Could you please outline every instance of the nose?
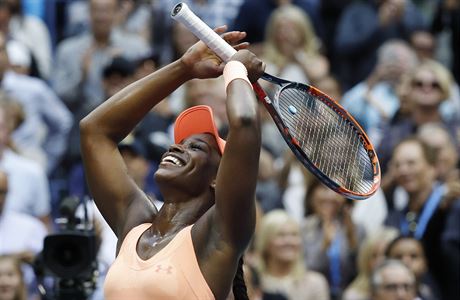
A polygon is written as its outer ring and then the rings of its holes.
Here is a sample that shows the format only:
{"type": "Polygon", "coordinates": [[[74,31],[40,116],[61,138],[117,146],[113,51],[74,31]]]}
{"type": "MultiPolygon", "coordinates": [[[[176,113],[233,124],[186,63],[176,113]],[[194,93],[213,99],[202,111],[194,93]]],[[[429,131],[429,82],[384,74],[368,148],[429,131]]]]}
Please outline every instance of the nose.
{"type": "Polygon", "coordinates": [[[173,144],[169,147],[169,151],[172,152],[176,152],[183,153],[185,150],[183,145],[181,144],[173,144]]]}

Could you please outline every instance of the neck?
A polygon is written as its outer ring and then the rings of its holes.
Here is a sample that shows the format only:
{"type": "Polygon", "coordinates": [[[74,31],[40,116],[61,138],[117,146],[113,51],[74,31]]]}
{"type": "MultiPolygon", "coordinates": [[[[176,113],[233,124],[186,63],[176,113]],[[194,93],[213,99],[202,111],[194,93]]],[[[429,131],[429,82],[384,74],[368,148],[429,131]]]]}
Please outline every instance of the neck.
{"type": "Polygon", "coordinates": [[[272,259],[267,260],[267,273],[272,276],[277,277],[284,277],[289,275],[292,271],[292,263],[287,263],[285,262],[272,259]]]}
{"type": "Polygon", "coordinates": [[[430,185],[426,185],[426,188],[413,193],[409,194],[409,204],[408,206],[410,211],[417,212],[419,212],[427,200],[434,186],[430,185]]]}
{"type": "Polygon", "coordinates": [[[418,106],[418,107],[414,109],[413,116],[414,122],[418,125],[420,125],[432,122],[437,122],[442,121],[438,106],[418,106]]]}
{"type": "Polygon", "coordinates": [[[152,229],[163,235],[168,232],[177,231],[187,226],[195,223],[210,207],[202,198],[196,198],[188,201],[176,202],[166,201],[154,219],[152,229]]]}

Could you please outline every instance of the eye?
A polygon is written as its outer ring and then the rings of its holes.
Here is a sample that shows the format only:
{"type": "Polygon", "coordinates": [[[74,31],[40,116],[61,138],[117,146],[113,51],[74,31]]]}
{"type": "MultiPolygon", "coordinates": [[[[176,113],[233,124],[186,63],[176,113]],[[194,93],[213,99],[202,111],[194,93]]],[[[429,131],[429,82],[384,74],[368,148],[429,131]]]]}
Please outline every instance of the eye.
{"type": "Polygon", "coordinates": [[[199,151],[203,150],[203,146],[197,143],[191,143],[190,146],[191,149],[194,150],[201,150],[199,151]]]}

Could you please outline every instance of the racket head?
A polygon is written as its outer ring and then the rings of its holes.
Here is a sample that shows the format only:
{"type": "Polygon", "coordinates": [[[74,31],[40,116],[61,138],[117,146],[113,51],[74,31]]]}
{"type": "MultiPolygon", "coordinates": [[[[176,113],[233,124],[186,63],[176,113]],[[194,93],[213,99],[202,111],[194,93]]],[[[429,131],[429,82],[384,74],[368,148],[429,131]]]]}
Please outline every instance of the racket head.
{"type": "MultiPolygon", "coordinates": [[[[338,104],[325,94],[313,87],[298,83],[292,83],[264,73],[263,79],[282,87],[276,91],[273,103],[263,89],[256,83],[254,89],[258,98],[265,106],[288,145],[299,160],[328,187],[345,196],[352,199],[365,199],[372,195],[378,189],[380,182],[380,170],[377,156],[367,136],[357,122],[338,104]],[[359,161],[363,161],[363,168],[355,163],[351,169],[345,170],[349,158],[353,158],[352,151],[347,151],[351,144],[349,140],[354,140],[354,146],[358,152],[359,161]],[[308,132],[313,136],[306,136],[301,134],[312,125],[328,128],[325,130],[315,130],[308,132]],[[348,128],[347,132],[343,131],[348,139],[340,136],[341,131],[334,128],[348,128]],[[309,102],[298,98],[302,95],[308,95],[309,102]],[[284,97],[294,91],[294,97],[284,97]],[[315,111],[316,106],[326,113],[320,114],[321,110],[315,111]],[[342,152],[335,150],[340,147],[345,148],[342,152]],[[295,128],[300,123],[306,127],[295,128]],[[321,118],[326,118],[326,122],[320,123],[321,118]],[[289,115],[297,115],[302,117],[294,118],[289,115]],[[309,113],[302,116],[302,111],[306,111],[309,113]],[[291,112],[295,110],[299,110],[299,114],[291,112]],[[336,132],[331,138],[330,132],[336,132]],[[312,140],[318,142],[311,144],[312,140]],[[334,163],[340,167],[334,167],[334,163]],[[326,142],[321,142],[322,138],[326,142]]],[[[182,23],[221,58],[226,62],[236,51],[192,12],[185,3],[179,3],[174,8],[171,15],[174,19],[182,23]]]]}
{"type": "Polygon", "coordinates": [[[375,193],[380,185],[381,175],[377,155],[371,142],[357,121],[339,104],[327,95],[313,86],[292,82],[287,84],[280,81],[280,87],[269,102],[267,103],[268,98],[260,87],[253,86],[259,99],[265,95],[264,103],[289,147],[303,165],[328,187],[350,199],[359,200],[366,199],[375,193]]]}

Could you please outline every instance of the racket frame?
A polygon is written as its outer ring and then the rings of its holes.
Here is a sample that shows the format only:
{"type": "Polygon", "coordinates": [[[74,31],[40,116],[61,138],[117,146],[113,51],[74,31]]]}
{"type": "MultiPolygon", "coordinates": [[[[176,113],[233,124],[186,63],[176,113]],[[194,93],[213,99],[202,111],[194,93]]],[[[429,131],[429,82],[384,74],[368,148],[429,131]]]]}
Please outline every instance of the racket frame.
{"type": "MultiPolygon", "coordinates": [[[[275,101],[269,98],[265,91],[257,82],[253,83],[253,88],[259,101],[263,104],[269,113],[288,146],[297,158],[302,164],[328,187],[338,193],[350,199],[359,200],[367,199],[376,192],[380,185],[381,174],[377,155],[369,139],[357,121],[339,104],[330,97],[315,87],[305,84],[292,82],[263,72],[261,78],[273,84],[279,85],[281,87],[277,92],[275,96],[275,101]],[[352,126],[359,138],[371,162],[373,170],[373,182],[369,191],[363,194],[352,191],[343,187],[330,178],[319,169],[305,154],[296,138],[292,136],[289,129],[282,120],[280,115],[277,110],[279,107],[276,100],[283,89],[288,88],[294,86],[300,86],[314,96],[317,100],[322,102],[336,112],[338,115],[352,126]]],[[[171,17],[184,25],[197,37],[202,41],[224,61],[228,61],[232,55],[236,54],[236,50],[192,12],[185,3],[178,3],[172,10],[171,17]]]]}

